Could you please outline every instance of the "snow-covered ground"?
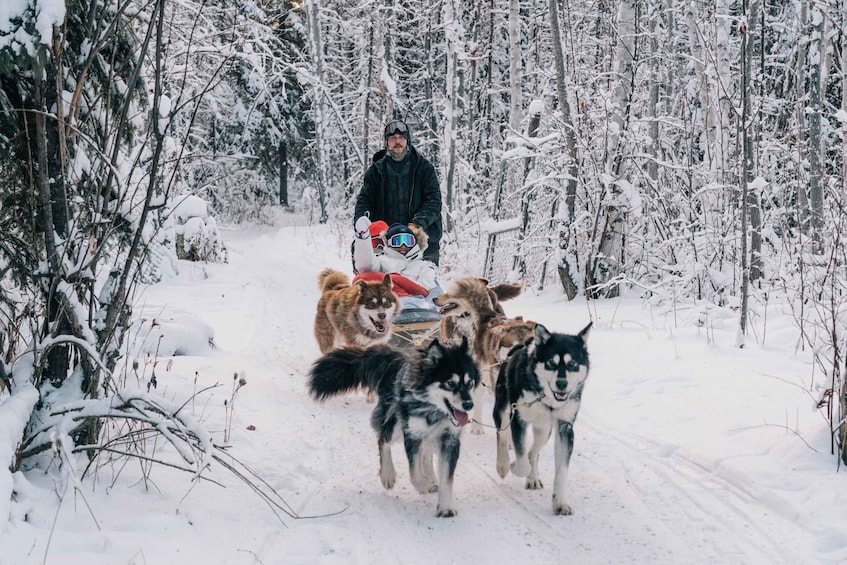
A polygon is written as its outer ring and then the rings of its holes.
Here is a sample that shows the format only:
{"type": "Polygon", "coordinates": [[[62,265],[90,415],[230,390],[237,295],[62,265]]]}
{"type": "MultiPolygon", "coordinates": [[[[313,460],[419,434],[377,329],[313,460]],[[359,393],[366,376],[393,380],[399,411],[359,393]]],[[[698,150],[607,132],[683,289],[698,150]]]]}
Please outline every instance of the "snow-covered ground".
{"type": "Polygon", "coordinates": [[[409,483],[402,446],[393,446],[400,479],[393,491],[385,491],[379,482],[376,440],[369,426],[370,405],[360,393],[316,404],[305,393],[306,372],[319,353],[312,333],[319,270],[330,266],[349,272],[349,245],[344,235],[326,226],[282,226],[225,232],[229,264],[182,264],[179,277],[146,290],[135,309],[163,323],[158,357],[138,357],[141,366],[129,381],[144,387],[155,369],[158,393],[177,405],[217,382],[220,386],[197,395],[186,407],[192,417],[210,428],[219,444],[228,436],[231,455],[268,484],[300,519],[275,512],[243,482],[216,466],[196,485],[185,472],[139,464],[103,465],[77,488],[49,484],[49,474],[28,472],[14,518],[0,535],[0,564],[152,564],[591,563],[847,563],[847,477],[830,453],[829,427],[814,403],[820,393],[810,385],[813,369],[788,318],[775,307],[753,321],[757,332],[744,349],[735,349],[737,318],[729,311],[649,308],[635,296],[603,301],[568,303],[555,287],[504,303],[507,314],[537,320],[557,331],[573,333],[595,320],[589,339],[592,367],[578,420],[568,491],[574,516],[556,517],[551,513],[552,443],[541,454],[542,491],[526,491],[523,479],[496,476],[494,431],[464,437],[454,488],[459,512],[455,518],[435,518],[435,495],[418,495],[409,483]],[[214,332],[215,349],[204,346],[207,327],[214,332]],[[166,356],[180,345],[191,355],[166,356]],[[247,383],[234,394],[232,385],[243,377],[247,383]]]}

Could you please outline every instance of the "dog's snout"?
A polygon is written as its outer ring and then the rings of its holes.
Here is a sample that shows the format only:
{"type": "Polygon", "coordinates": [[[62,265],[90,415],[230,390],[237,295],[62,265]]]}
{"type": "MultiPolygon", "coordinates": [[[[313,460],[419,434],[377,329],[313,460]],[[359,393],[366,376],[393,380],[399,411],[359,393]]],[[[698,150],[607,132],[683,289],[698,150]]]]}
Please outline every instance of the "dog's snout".
{"type": "Polygon", "coordinates": [[[472,399],[462,400],[462,407],[464,411],[469,411],[473,409],[474,404],[472,399]]]}
{"type": "Polygon", "coordinates": [[[386,317],[386,313],[384,312],[379,312],[378,314],[378,318],[381,320],[385,319],[386,317]]]}
{"type": "Polygon", "coordinates": [[[560,379],[556,379],[555,383],[558,390],[563,391],[567,389],[568,383],[567,379],[565,378],[558,378],[560,379]]]}

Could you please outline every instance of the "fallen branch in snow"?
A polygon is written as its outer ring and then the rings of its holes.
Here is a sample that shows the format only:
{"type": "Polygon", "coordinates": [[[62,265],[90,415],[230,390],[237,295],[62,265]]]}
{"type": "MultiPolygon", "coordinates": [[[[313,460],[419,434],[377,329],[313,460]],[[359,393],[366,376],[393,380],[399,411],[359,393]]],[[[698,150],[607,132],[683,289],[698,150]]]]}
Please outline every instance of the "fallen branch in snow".
{"type": "Polygon", "coordinates": [[[749,426],[742,428],[737,428],[730,431],[742,431],[759,428],[766,427],[774,427],[782,429],[788,431],[792,433],[796,436],[810,449],[816,453],[819,451],[812,446],[811,446],[800,433],[785,424],[773,424],[766,423],[758,425],[753,426],[749,426]]]}
{"type": "MultiPolygon", "coordinates": [[[[225,446],[217,445],[207,431],[183,410],[192,400],[176,405],[141,391],[121,391],[108,398],[80,400],[56,406],[41,427],[30,436],[22,450],[24,458],[50,448],[56,450],[57,442],[61,443],[66,460],[68,452],[93,454],[81,477],[107,463],[115,463],[116,459],[131,458],[153,465],[159,465],[191,473],[195,484],[200,479],[225,487],[221,482],[209,478],[205,472],[216,464],[225,469],[244,483],[266,503],[279,520],[283,520],[282,514],[293,519],[328,517],[345,512],[349,505],[336,512],[311,516],[302,516],[295,512],[280,494],[256,473],[230,454],[225,446]],[[71,446],[70,439],[76,431],[94,419],[104,422],[99,443],[71,446]],[[169,451],[159,449],[158,438],[164,438],[176,453],[176,457],[167,457],[169,451]],[[104,438],[109,430],[120,430],[120,434],[104,438]]],[[[78,488],[78,479],[73,475],[74,487],[78,488]]],[[[204,392],[219,385],[200,390],[204,392]]]]}

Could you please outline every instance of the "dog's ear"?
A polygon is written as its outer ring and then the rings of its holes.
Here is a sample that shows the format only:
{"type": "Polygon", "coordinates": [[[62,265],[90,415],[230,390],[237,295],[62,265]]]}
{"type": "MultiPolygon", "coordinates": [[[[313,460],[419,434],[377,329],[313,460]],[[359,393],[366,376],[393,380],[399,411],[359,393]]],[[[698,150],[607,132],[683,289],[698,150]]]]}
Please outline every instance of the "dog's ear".
{"type": "Polygon", "coordinates": [[[536,323],[535,328],[535,339],[537,344],[542,344],[548,341],[552,336],[548,329],[540,323],[536,323]]]}
{"type": "Polygon", "coordinates": [[[490,287],[490,291],[493,292],[500,301],[504,301],[512,299],[520,295],[524,289],[524,283],[522,282],[517,284],[503,283],[490,287]]]}
{"type": "Polygon", "coordinates": [[[363,279],[359,279],[361,280],[356,281],[356,285],[358,288],[360,292],[365,290],[367,286],[367,281],[363,279]]]}
{"type": "Polygon", "coordinates": [[[383,279],[382,284],[390,289],[393,289],[393,283],[391,277],[389,273],[386,273],[383,279]]]}
{"type": "Polygon", "coordinates": [[[580,331],[578,335],[582,340],[584,345],[588,342],[587,341],[588,334],[593,324],[593,322],[589,322],[587,326],[580,331]]]}
{"type": "MultiPolygon", "coordinates": [[[[434,339],[427,348],[425,354],[425,360],[432,364],[436,364],[444,355],[444,348],[438,339],[434,339]]],[[[463,335],[463,340],[465,339],[463,335]]]]}

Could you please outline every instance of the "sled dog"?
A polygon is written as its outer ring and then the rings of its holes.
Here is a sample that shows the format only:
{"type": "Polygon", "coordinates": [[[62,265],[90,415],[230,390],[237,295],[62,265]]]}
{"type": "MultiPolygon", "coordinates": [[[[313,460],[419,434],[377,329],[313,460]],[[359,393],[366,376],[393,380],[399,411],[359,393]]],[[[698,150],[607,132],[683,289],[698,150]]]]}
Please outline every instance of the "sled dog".
{"type": "Polygon", "coordinates": [[[322,293],[317,305],[317,311],[314,323],[314,333],[322,354],[337,348],[349,345],[369,346],[388,342],[391,337],[391,327],[393,319],[399,310],[399,300],[392,290],[392,284],[389,274],[385,275],[382,280],[373,282],[359,281],[351,285],[348,276],[338,271],[327,268],[320,273],[318,283],[322,293]]]}
{"type": "MultiPolygon", "coordinates": [[[[470,312],[466,310],[460,310],[442,318],[439,335],[446,339],[459,339],[463,334],[473,343],[474,333],[474,327],[470,312]]],[[[487,279],[478,278],[487,287],[493,310],[500,315],[505,317],[505,312],[500,302],[517,297],[523,290],[523,284],[503,283],[489,287],[487,279]]]]}
{"type": "MultiPolygon", "coordinates": [[[[497,299],[497,288],[508,288],[510,293],[504,294],[510,298],[517,295],[522,289],[522,285],[498,285],[498,287],[489,287],[485,279],[472,277],[456,280],[446,292],[435,297],[433,301],[440,309],[442,316],[442,324],[451,319],[460,321],[457,325],[459,335],[466,336],[472,343],[472,355],[478,366],[481,378],[490,382],[493,391],[496,380],[496,367],[511,347],[530,337],[534,326],[534,322],[525,322],[521,319],[511,320],[505,317],[502,307],[497,299]]],[[[482,423],[484,390],[480,389],[476,398],[473,422],[471,433],[479,434],[483,433],[482,423]]]]}
{"type": "Polygon", "coordinates": [[[533,490],[544,487],[538,475],[538,458],[540,450],[546,443],[552,431],[555,437],[554,464],[555,470],[552,500],[554,515],[571,515],[572,510],[565,497],[574,438],[573,425],[579,409],[584,385],[589,372],[589,361],[586,346],[587,336],[592,324],[590,323],[575,336],[549,332],[542,324],[536,324],[533,338],[526,343],[515,348],[501,365],[497,381],[493,416],[497,429],[497,450],[496,469],[502,479],[511,471],[515,476],[526,477],[525,488],[533,490]],[[530,449],[526,449],[527,429],[532,426],[533,440],[530,449]],[[515,453],[515,461],[510,464],[509,447],[509,434],[515,453]]]}
{"type": "Polygon", "coordinates": [[[444,345],[435,339],[426,349],[394,349],[383,344],[366,349],[352,347],[335,350],[318,359],[311,368],[308,385],[311,398],[320,401],[362,387],[378,393],[378,400],[371,416],[371,426],[377,434],[380,463],[380,479],[386,489],[392,489],[397,478],[389,446],[394,441],[403,440],[409,465],[411,483],[420,494],[438,492],[437,517],[451,517],[457,513],[453,498],[453,477],[459,456],[461,432],[469,420],[468,412],[473,409],[472,392],[479,386],[479,373],[469,354],[466,339],[459,345],[444,345]],[[439,458],[437,479],[433,465],[433,455],[437,451],[439,458]]]}

